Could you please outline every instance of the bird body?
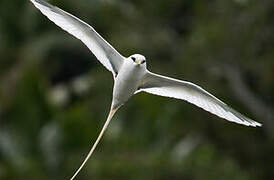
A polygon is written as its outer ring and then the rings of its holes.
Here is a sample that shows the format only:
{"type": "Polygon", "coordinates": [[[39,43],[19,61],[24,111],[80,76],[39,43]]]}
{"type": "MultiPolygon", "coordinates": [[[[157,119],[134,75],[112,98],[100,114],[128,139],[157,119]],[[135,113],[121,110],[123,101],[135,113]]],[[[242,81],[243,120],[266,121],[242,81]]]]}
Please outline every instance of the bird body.
{"type": "Polygon", "coordinates": [[[136,54],[137,55],[133,55],[130,57],[126,58],[116,78],[115,77],[113,92],[112,108],[115,108],[119,106],[124,104],[132,95],[134,95],[142,81],[144,76],[147,72],[145,63],[141,64],[136,64],[132,58],[135,58],[135,61],[143,61],[144,57],[136,54]]]}
{"type": "Polygon", "coordinates": [[[41,12],[57,25],[83,42],[103,65],[108,70],[112,72],[114,80],[113,95],[110,112],[104,125],[100,133],[88,154],[78,170],[76,172],[71,179],[74,179],[91,155],[96,147],[114,114],[132,95],[142,91],[153,94],[173,98],[181,99],[193,104],[226,120],[252,127],[261,126],[261,124],[245,116],[233,109],[217,98],[200,87],[190,82],[180,80],[164,76],[149,72],[146,67],[146,59],[143,55],[135,54],[127,58],[124,57],[96,32],[93,27],[82,21],[76,17],[42,0],[30,0],[41,12]]]}

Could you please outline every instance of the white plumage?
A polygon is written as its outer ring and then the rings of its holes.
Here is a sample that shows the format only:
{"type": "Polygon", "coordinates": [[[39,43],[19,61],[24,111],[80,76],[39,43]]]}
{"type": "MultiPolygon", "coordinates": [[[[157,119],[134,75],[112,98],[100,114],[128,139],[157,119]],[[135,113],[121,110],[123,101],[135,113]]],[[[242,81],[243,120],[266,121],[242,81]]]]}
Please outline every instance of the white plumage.
{"type": "Polygon", "coordinates": [[[110,113],[97,139],[83,162],[71,179],[74,179],[84,165],[92,154],[96,147],[114,114],[131,96],[141,91],[143,91],[157,95],[181,99],[196,105],[201,108],[227,120],[248,126],[261,126],[261,124],[252,120],[236,111],[206,91],[200,87],[192,83],[171,78],[155,74],[148,71],[146,67],[146,61],[145,57],[139,54],[136,54],[126,58],[121,55],[89,25],[72,15],[48,3],[41,0],[30,0],[41,12],[57,25],[74,36],[82,41],[91,51],[96,57],[108,70],[112,72],[114,79],[113,98],[110,113]]]}
{"type": "Polygon", "coordinates": [[[71,34],[82,41],[91,51],[102,64],[110,71],[115,75],[118,71],[123,62],[124,57],[122,56],[106,41],[89,25],[76,17],[70,14],[55,6],[53,6],[46,2],[39,0],[31,0],[32,3],[46,16],[53,22],[64,30],[71,34]]]}
{"type": "Polygon", "coordinates": [[[254,121],[239,113],[215,97],[200,87],[192,83],[171,78],[163,76],[148,72],[145,77],[143,85],[141,90],[153,94],[185,100],[190,103],[194,104],[201,108],[227,120],[248,126],[261,126],[261,124],[254,121]]]}

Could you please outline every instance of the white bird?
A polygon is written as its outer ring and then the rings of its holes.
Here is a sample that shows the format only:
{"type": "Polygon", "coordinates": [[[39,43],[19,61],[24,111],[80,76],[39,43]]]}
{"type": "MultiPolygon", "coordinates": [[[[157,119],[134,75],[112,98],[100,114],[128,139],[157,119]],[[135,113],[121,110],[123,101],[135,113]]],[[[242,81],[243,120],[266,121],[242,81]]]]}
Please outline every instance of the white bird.
{"type": "Polygon", "coordinates": [[[37,8],[46,16],[57,25],[83,42],[103,65],[110,71],[112,72],[114,80],[113,95],[110,112],[104,125],[98,137],[84,161],[71,179],[74,179],[92,154],[114,114],[132,95],[142,91],[157,95],[181,99],[191,103],[224,119],[248,126],[261,126],[261,124],[239,113],[200,87],[190,82],[178,80],[153,73],[147,70],[146,65],[146,59],[143,55],[135,54],[128,57],[124,57],[117,51],[94,30],[94,28],[76,17],[64,11],[59,8],[41,0],[30,0],[34,5],[37,8]]]}

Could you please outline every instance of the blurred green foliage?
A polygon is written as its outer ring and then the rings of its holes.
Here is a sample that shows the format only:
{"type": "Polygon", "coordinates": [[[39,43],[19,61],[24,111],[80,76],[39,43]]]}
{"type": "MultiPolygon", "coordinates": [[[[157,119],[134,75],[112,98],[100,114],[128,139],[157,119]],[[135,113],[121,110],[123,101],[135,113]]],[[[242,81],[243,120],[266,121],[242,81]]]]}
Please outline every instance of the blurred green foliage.
{"type": "MultiPolygon", "coordinates": [[[[274,1],[234,0],[230,1],[142,0],[134,1],[116,0],[53,0],[49,2],[75,15],[90,24],[123,55],[128,56],[134,53],[144,54],[148,60],[148,67],[151,71],[197,83],[240,111],[265,125],[261,128],[251,128],[227,122],[187,103],[177,100],[141,93],[133,97],[115,116],[93,156],[79,175],[77,179],[140,179],[229,180],[272,179],[274,175],[274,121],[273,117],[274,87],[274,50],[274,1]]],[[[64,32],[45,17],[27,0],[0,0],[0,180],[27,179],[68,179],[81,163],[98,134],[105,119],[110,106],[112,91],[112,77],[81,42],[64,32]]]]}

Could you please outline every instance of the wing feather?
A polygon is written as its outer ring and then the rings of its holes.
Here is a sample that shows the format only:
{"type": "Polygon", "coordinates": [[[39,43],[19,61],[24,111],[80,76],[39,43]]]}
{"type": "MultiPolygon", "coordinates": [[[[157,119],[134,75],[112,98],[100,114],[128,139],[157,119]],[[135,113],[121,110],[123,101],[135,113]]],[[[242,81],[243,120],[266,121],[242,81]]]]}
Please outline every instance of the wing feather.
{"type": "Polygon", "coordinates": [[[206,91],[200,87],[192,83],[171,78],[163,76],[148,72],[144,77],[141,87],[141,91],[144,91],[153,94],[162,96],[175,98],[184,100],[197,106],[216,115],[229,121],[230,121],[248,126],[261,126],[261,124],[241,114],[230,107],[206,91]]]}
{"type": "Polygon", "coordinates": [[[66,31],[82,41],[91,51],[96,57],[107,69],[113,73],[113,75],[117,75],[118,72],[123,62],[124,57],[122,56],[106,41],[89,25],[76,17],[66,12],[59,8],[41,0],[30,0],[34,5],[37,8],[46,16],[57,25],[66,31]]]}

